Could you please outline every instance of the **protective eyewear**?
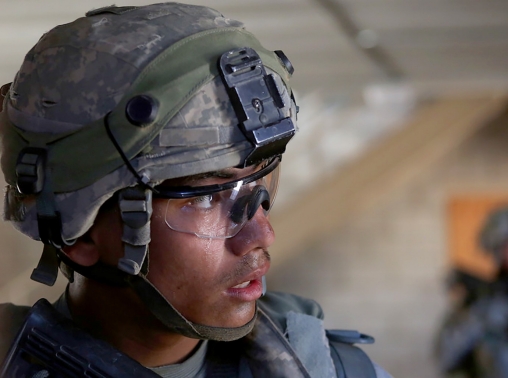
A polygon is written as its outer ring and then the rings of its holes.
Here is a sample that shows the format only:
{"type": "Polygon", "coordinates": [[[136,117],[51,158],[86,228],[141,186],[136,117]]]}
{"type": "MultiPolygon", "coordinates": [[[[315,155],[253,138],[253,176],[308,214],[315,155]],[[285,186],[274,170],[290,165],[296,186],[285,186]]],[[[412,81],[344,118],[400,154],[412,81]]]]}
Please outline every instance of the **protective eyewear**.
{"type": "Polygon", "coordinates": [[[156,187],[157,192],[153,194],[155,198],[167,198],[165,222],[172,230],[193,234],[202,238],[224,239],[234,237],[256,213],[260,205],[266,217],[271,208],[276,195],[279,179],[279,171],[280,157],[275,157],[269,161],[257,171],[241,179],[224,183],[204,186],[156,187]]]}

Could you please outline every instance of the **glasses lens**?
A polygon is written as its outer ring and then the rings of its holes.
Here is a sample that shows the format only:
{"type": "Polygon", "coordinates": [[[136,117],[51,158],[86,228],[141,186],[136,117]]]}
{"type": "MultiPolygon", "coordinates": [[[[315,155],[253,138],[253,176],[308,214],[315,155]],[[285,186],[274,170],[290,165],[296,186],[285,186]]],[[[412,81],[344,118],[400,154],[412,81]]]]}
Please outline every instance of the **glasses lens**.
{"type": "Polygon", "coordinates": [[[191,233],[204,238],[215,238],[220,239],[232,237],[237,234],[249,219],[249,212],[252,216],[260,205],[267,215],[275,199],[279,178],[279,165],[273,171],[254,181],[244,184],[244,181],[238,181],[233,188],[193,197],[181,199],[167,199],[165,222],[171,229],[182,232],[191,233]]]}

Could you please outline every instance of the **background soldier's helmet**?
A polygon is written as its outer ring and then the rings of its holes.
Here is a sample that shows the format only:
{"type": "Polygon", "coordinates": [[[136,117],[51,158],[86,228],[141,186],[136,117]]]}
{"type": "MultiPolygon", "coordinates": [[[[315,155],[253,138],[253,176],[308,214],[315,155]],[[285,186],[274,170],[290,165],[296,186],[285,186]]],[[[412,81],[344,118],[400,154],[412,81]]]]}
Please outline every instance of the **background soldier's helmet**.
{"type": "Polygon", "coordinates": [[[502,264],[504,250],[508,247],[508,208],[504,207],[496,210],[489,214],[484,223],[480,233],[480,245],[486,252],[492,254],[498,264],[502,264]]]}
{"type": "Polygon", "coordinates": [[[55,267],[58,263],[72,280],[72,269],[92,278],[125,282],[142,274],[150,239],[151,189],[164,180],[236,166],[245,166],[283,153],[286,145],[295,132],[296,106],[288,81],[294,68],[281,51],[269,51],[237,21],[231,20],[211,8],[173,3],[163,3],[140,7],[107,7],[88,12],[86,16],[47,32],[28,53],[5,98],[0,120],[2,145],[2,168],[8,185],[5,198],[5,217],[20,231],[45,244],[43,258],[32,278],[51,285],[56,277],[55,267]],[[101,205],[119,191],[124,233],[125,256],[117,270],[83,269],[66,260],[60,249],[64,244],[71,244],[91,227],[101,205]]]}

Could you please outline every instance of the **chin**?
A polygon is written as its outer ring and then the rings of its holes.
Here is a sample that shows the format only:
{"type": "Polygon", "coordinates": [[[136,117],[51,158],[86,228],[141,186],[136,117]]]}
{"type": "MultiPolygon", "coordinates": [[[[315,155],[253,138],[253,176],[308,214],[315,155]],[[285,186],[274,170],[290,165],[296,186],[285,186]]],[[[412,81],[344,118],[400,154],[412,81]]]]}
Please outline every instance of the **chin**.
{"type": "Polygon", "coordinates": [[[194,318],[187,318],[195,323],[209,326],[225,328],[235,328],[243,326],[253,319],[256,311],[255,301],[252,303],[244,304],[228,311],[222,307],[220,311],[211,311],[206,313],[211,314],[215,314],[215,316],[205,315],[194,318]]]}

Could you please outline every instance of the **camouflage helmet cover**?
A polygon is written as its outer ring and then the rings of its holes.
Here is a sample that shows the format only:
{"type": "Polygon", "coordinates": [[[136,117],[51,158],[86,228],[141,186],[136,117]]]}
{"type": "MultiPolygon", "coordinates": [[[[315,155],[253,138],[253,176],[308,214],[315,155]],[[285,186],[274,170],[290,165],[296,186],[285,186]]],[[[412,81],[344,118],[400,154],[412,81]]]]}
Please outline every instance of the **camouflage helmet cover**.
{"type": "Polygon", "coordinates": [[[259,54],[267,71],[274,74],[275,82],[284,104],[281,110],[285,117],[296,118],[296,109],[288,82],[290,74],[278,56],[262,47],[256,38],[245,30],[240,22],[228,19],[214,9],[175,3],[163,3],[140,7],[107,7],[93,11],[71,23],[59,26],[46,33],[27,55],[4,102],[4,110],[1,114],[2,167],[8,186],[5,198],[5,218],[12,221],[19,230],[35,239],[40,239],[37,223],[37,212],[34,196],[21,194],[16,188],[16,165],[21,151],[28,146],[47,148],[46,180],[62,219],[62,238],[72,240],[85,233],[92,224],[100,206],[119,189],[136,185],[137,179],[131,174],[108,137],[104,127],[104,118],[108,117],[111,129],[133,167],[148,181],[155,184],[169,178],[180,177],[240,165],[252,150],[253,146],[239,128],[237,117],[218,71],[217,61],[224,52],[241,47],[250,46],[259,54]],[[154,121],[143,127],[134,126],[126,117],[125,108],[130,99],[142,93],[157,100],[158,110],[154,121]]]}

